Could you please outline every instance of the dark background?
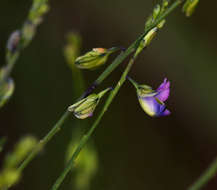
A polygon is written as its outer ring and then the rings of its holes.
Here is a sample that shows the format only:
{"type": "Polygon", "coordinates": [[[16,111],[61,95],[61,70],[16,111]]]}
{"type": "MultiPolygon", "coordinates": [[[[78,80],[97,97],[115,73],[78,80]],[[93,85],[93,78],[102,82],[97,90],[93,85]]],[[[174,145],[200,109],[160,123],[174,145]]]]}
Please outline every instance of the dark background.
{"type": "MultiPolygon", "coordinates": [[[[146,115],[139,106],[134,89],[127,81],[113,102],[95,133],[94,138],[99,156],[99,169],[90,189],[101,190],[116,190],[120,189],[129,190],[137,189],[160,190],[184,190],[196,180],[217,154],[217,120],[216,113],[217,103],[216,98],[217,90],[216,86],[217,78],[217,34],[216,17],[217,1],[201,1],[194,15],[190,18],[186,18],[179,8],[168,17],[166,25],[148,49],[141,55],[129,75],[141,83],[145,83],[157,88],[166,76],[171,82],[171,95],[167,104],[172,113],[170,117],[153,119],[146,115]]],[[[14,70],[12,75],[16,83],[16,90],[11,100],[0,112],[0,135],[9,137],[6,149],[0,156],[2,160],[6,152],[11,150],[13,146],[23,135],[31,134],[39,138],[43,137],[62,114],[67,106],[73,103],[73,85],[76,81],[71,81],[71,71],[66,65],[63,55],[63,47],[65,43],[65,35],[72,30],[79,31],[83,39],[82,54],[94,47],[128,46],[143,31],[146,17],[150,14],[157,1],[104,0],[52,0],[50,4],[51,8],[32,43],[22,54],[14,70]]],[[[44,150],[26,169],[22,180],[15,189],[20,190],[48,190],[64,167],[65,150],[70,139],[74,116],[64,126],[63,130],[48,144],[44,150]]],[[[31,4],[31,0],[2,0],[0,8],[0,65],[4,65],[5,45],[10,33],[21,26],[26,17],[31,4]]],[[[109,77],[99,89],[115,84],[124,68],[126,61],[109,77]]],[[[105,67],[101,69],[84,73],[87,85],[92,83],[105,67]]],[[[217,179],[213,179],[204,189],[212,190],[217,188],[217,179]]],[[[66,178],[64,185],[60,189],[71,189],[69,182],[70,178],[66,178]]],[[[95,116],[99,111],[101,106],[98,106],[95,116]]],[[[94,117],[89,120],[90,124],[94,121],[94,117]]]]}

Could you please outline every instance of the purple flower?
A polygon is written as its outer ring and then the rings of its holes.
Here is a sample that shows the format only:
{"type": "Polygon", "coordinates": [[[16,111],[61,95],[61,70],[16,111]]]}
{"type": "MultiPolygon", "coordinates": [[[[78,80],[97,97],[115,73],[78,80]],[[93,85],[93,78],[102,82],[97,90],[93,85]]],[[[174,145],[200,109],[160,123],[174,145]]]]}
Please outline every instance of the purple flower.
{"type": "Polygon", "coordinates": [[[155,117],[166,116],[170,114],[170,112],[167,108],[166,110],[166,106],[164,102],[168,99],[170,91],[170,82],[165,78],[163,83],[156,89],[158,90],[153,90],[150,86],[144,85],[138,85],[136,82],[129,78],[129,79],[136,88],[139,101],[140,104],[144,111],[149,115],[153,117],[155,117]]]}

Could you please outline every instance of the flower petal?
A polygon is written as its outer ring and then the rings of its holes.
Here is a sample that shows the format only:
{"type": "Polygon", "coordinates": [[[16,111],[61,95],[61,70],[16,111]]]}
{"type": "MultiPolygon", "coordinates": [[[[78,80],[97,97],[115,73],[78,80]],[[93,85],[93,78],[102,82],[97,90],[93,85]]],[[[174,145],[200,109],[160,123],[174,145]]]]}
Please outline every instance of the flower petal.
{"type": "Polygon", "coordinates": [[[159,86],[157,90],[156,90],[158,93],[155,97],[159,99],[159,100],[163,102],[167,100],[169,96],[170,92],[170,82],[166,80],[168,79],[166,78],[165,78],[163,83],[159,86]]]}
{"type": "Polygon", "coordinates": [[[171,112],[167,109],[166,109],[157,116],[167,116],[171,114],[171,112]]]}
{"type": "Polygon", "coordinates": [[[166,108],[165,104],[162,103],[154,97],[139,97],[139,101],[144,111],[150,116],[155,117],[166,116],[170,114],[170,111],[166,109],[166,108]]]}

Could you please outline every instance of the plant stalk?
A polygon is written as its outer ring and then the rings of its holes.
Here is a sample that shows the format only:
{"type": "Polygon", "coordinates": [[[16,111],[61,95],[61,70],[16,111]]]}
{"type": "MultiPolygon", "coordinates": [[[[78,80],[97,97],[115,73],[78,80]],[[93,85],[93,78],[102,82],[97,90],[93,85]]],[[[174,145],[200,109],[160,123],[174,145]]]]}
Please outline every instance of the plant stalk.
{"type": "MultiPolygon", "coordinates": [[[[155,23],[153,23],[150,27],[146,28],[142,35],[128,47],[128,49],[120,54],[113,62],[112,64],[107,67],[105,71],[101,74],[93,84],[82,96],[81,98],[86,96],[92,93],[92,91],[108,77],[111,73],[111,72],[115,70],[117,66],[119,66],[124,60],[126,58],[133,52],[134,52],[140,43],[140,42],[144,37],[152,28],[156,26],[170,13],[182,3],[182,0],[176,0],[167,10],[162,16],[157,19],[155,23]]],[[[128,65],[128,66],[122,76],[123,76],[119,82],[117,86],[111,93],[102,111],[88,133],[83,137],[72,158],[73,162],[64,170],[65,172],[60,176],[62,176],[58,181],[59,185],[54,185],[53,189],[57,189],[65,177],[66,174],[70,171],[71,167],[73,164],[75,159],[87,141],[94,131],[111,102],[119,90],[121,86],[118,86],[125,81],[125,76],[129,71],[133,63],[133,59],[131,59],[131,60],[128,65]]],[[[47,144],[60,129],[63,124],[70,114],[67,110],[62,116],[60,119],[54,126],[51,130],[39,143],[31,153],[27,157],[23,162],[18,169],[21,171],[30,163],[40,150],[43,147],[47,144]]]]}
{"type": "MultiPolygon", "coordinates": [[[[67,175],[74,165],[76,159],[79,154],[84,146],[92,135],[102,118],[104,114],[107,110],[110,105],[118,92],[126,80],[126,76],[127,76],[137,56],[136,52],[133,57],[130,60],[119,81],[114,89],[110,94],[106,101],[102,110],[95,121],[92,126],[86,134],[81,138],[80,143],[79,143],[67,165],[52,187],[51,190],[57,190],[60,186],[67,175]]],[[[144,33],[123,53],[117,57],[115,61],[105,70],[95,82],[94,85],[98,85],[121,63],[123,57],[125,58],[131,53],[137,49],[140,43],[140,42],[149,31],[151,29],[156,26],[170,13],[182,3],[182,0],[176,0],[168,9],[162,16],[157,19],[155,23],[149,27],[145,29],[144,33]]]]}
{"type": "Polygon", "coordinates": [[[188,190],[199,190],[203,188],[201,187],[203,187],[216,175],[217,171],[217,157],[211,164],[207,170],[205,170],[205,171],[194,184],[191,184],[193,185],[189,187],[188,190]]]}
{"type": "Polygon", "coordinates": [[[18,171],[22,172],[24,168],[28,165],[37,154],[53,137],[61,128],[61,127],[63,124],[71,114],[71,112],[67,111],[66,111],[54,126],[44,138],[39,141],[39,142],[32,151],[22,163],[18,168],[18,171]]]}
{"type": "Polygon", "coordinates": [[[84,146],[92,135],[102,118],[104,114],[105,113],[115,97],[119,90],[126,80],[126,77],[130,70],[136,58],[137,57],[133,57],[128,64],[119,81],[113,91],[112,91],[107,99],[105,104],[102,110],[94,123],[90,129],[87,133],[87,134],[83,136],[80,142],[72,156],[66,167],[60,176],[55,183],[52,188],[52,190],[57,190],[63,181],[66,176],[73,166],[77,157],[81,151],[84,146]]]}
{"type": "Polygon", "coordinates": [[[130,54],[135,51],[136,48],[140,42],[152,28],[156,27],[162,20],[176,8],[184,1],[182,0],[176,0],[167,10],[167,11],[158,18],[153,24],[146,28],[145,27],[145,31],[141,34],[139,38],[130,45],[127,50],[121,53],[105,70],[95,81],[84,93],[81,97],[81,99],[87,96],[92,93],[93,90],[99,85],[115,70],[130,54]]]}

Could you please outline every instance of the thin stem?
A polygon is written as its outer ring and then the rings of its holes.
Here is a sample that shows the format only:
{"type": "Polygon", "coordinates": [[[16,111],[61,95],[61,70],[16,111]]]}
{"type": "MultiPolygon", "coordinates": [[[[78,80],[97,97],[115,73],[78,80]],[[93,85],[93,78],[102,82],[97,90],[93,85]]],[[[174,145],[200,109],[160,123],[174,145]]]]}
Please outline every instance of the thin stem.
{"type": "Polygon", "coordinates": [[[17,170],[21,172],[32,160],[37,154],[53,137],[61,128],[61,127],[68,117],[70,116],[71,112],[66,111],[61,117],[58,121],[45,137],[39,141],[39,142],[32,151],[22,163],[17,170]]]}
{"type": "Polygon", "coordinates": [[[188,188],[188,190],[199,190],[203,187],[216,175],[217,171],[217,158],[216,158],[206,171],[205,171],[193,185],[188,188]]]}
{"type": "MultiPolygon", "coordinates": [[[[65,168],[52,187],[51,190],[57,190],[62,183],[66,176],[72,168],[74,165],[76,159],[79,154],[84,146],[92,135],[102,118],[104,114],[107,110],[110,105],[126,79],[126,77],[130,70],[137,56],[137,52],[130,60],[119,81],[114,89],[110,94],[106,101],[102,110],[95,121],[92,126],[89,130],[81,139],[70,160],[65,168]]],[[[102,82],[117,66],[121,63],[120,60],[123,61],[121,57],[126,57],[132,52],[137,49],[140,43],[140,42],[147,33],[147,32],[158,24],[171,12],[182,3],[182,0],[176,0],[168,9],[153,25],[148,28],[146,28],[144,33],[125,51],[122,55],[118,56],[116,60],[104,71],[96,81],[98,81],[94,83],[95,85],[102,82]]]]}
{"type": "Polygon", "coordinates": [[[131,44],[126,51],[122,52],[105,70],[95,81],[84,93],[81,97],[82,98],[86,97],[87,96],[92,93],[93,90],[100,84],[116,69],[131,53],[135,51],[140,42],[144,37],[151,29],[155,27],[168,15],[184,1],[182,0],[176,0],[158,19],[151,25],[149,27],[145,28],[145,30],[140,36],[140,37],[131,44]]]}
{"type": "Polygon", "coordinates": [[[128,64],[119,81],[113,91],[112,91],[107,99],[105,104],[103,108],[98,117],[90,129],[87,133],[87,134],[83,136],[80,142],[72,156],[66,167],[55,183],[52,188],[52,190],[57,190],[63,181],[66,176],[73,166],[76,159],[80,152],[91,136],[95,130],[102,118],[104,114],[107,110],[110,105],[121,87],[125,81],[126,79],[126,77],[130,70],[133,64],[136,57],[133,57],[128,64]]]}
{"type": "MultiPolygon", "coordinates": [[[[130,55],[138,46],[140,42],[143,38],[149,31],[151,29],[161,22],[166,16],[182,3],[182,1],[181,0],[177,0],[172,4],[168,10],[149,27],[145,29],[144,33],[135,41],[132,44],[126,51],[121,53],[113,62],[112,64],[108,66],[106,70],[100,75],[94,83],[94,85],[89,88],[88,89],[85,94],[87,94],[85,96],[89,94],[94,90],[96,86],[102,83],[111,73],[116,67],[122,63],[124,59],[130,55]]],[[[102,111],[88,133],[81,139],[80,143],[75,152],[73,155],[71,163],[70,162],[68,166],[64,171],[64,172],[58,180],[54,186],[53,189],[57,189],[58,187],[62,182],[66,175],[70,170],[70,169],[73,165],[75,159],[87,141],[94,131],[113,99],[119,90],[122,84],[125,80],[125,78],[131,67],[133,63],[133,59],[132,58],[126,69],[127,72],[124,72],[122,76],[123,76],[116,87],[111,93],[102,111]]],[[[70,114],[67,110],[60,119],[54,126],[48,134],[44,137],[30,154],[23,162],[18,169],[21,171],[29,164],[41,149],[43,147],[47,144],[60,129],[60,128],[68,117],[69,117],[70,114]]],[[[12,65],[14,65],[15,59],[12,65]]]]}
{"type": "Polygon", "coordinates": [[[138,86],[138,85],[132,78],[128,77],[127,78],[133,85],[137,90],[138,86]]]}

